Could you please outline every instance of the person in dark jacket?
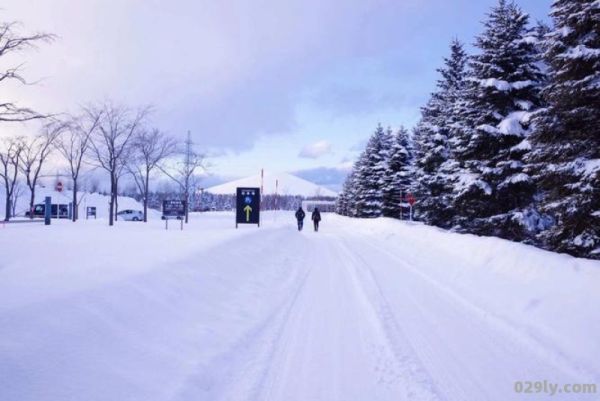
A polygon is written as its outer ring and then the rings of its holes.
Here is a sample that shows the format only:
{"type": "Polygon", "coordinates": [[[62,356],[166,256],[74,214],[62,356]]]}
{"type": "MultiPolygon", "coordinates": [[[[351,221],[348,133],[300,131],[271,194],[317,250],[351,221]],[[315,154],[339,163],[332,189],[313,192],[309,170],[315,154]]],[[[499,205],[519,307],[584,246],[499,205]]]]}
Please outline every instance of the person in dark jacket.
{"type": "Polygon", "coordinates": [[[297,211],[296,210],[295,216],[297,220],[298,224],[298,231],[301,231],[303,227],[303,221],[305,217],[305,213],[302,208],[301,205],[297,211]]]}
{"type": "Polygon", "coordinates": [[[320,220],[321,222],[321,217],[319,209],[316,207],[315,207],[312,213],[311,219],[312,219],[314,226],[315,233],[317,230],[318,232],[319,224],[320,220]]]}

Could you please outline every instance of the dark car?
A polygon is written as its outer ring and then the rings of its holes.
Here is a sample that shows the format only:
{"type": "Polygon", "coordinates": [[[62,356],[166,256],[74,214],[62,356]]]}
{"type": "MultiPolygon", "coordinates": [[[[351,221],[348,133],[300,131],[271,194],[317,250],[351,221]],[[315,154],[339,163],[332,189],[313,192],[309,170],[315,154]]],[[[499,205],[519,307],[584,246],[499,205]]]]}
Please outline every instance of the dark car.
{"type": "MultiPolygon", "coordinates": [[[[51,204],[51,218],[69,218],[69,209],[68,205],[64,204],[51,204]]],[[[36,204],[33,209],[33,211],[27,211],[25,214],[26,217],[31,217],[32,213],[34,218],[45,218],[45,204],[36,204]]]]}

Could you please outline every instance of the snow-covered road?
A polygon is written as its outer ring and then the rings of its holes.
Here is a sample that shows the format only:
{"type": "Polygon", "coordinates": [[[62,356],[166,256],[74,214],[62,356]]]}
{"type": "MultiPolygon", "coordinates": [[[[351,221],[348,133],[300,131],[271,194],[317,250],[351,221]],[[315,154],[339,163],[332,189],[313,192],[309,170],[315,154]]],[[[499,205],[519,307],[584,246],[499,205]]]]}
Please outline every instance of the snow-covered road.
{"type": "Polygon", "coordinates": [[[514,382],[545,380],[553,384],[600,383],[597,308],[600,264],[556,255],[504,241],[449,234],[436,229],[387,220],[366,222],[326,215],[321,232],[315,233],[307,226],[301,234],[295,230],[288,214],[267,216],[262,228],[246,227],[233,231],[227,214],[194,220],[195,228],[182,232],[166,232],[158,225],[117,227],[112,232],[93,224],[79,233],[67,224],[55,226],[60,238],[76,234],[85,248],[86,236],[109,244],[139,235],[140,258],[98,254],[92,268],[87,267],[84,250],[56,266],[34,266],[40,260],[14,252],[18,237],[32,236],[33,227],[12,227],[0,232],[1,245],[15,241],[0,269],[0,401],[47,400],[446,400],[593,400],[600,395],[518,394],[514,382]],[[180,241],[170,254],[167,241],[180,241]]]}

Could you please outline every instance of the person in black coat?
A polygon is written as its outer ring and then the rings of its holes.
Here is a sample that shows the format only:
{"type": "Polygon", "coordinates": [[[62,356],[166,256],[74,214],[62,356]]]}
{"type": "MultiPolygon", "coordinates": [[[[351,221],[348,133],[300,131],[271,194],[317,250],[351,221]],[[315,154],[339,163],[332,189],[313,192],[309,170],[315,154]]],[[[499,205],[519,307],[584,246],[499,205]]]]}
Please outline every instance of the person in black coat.
{"type": "Polygon", "coordinates": [[[295,216],[297,220],[298,224],[298,231],[301,231],[303,227],[303,221],[305,217],[305,213],[302,208],[301,205],[297,211],[296,210],[295,216]]]}
{"type": "Polygon", "coordinates": [[[314,230],[317,231],[318,231],[319,225],[320,220],[321,222],[321,217],[319,209],[316,207],[315,207],[312,213],[311,219],[312,219],[314,226],[314,230]]]}

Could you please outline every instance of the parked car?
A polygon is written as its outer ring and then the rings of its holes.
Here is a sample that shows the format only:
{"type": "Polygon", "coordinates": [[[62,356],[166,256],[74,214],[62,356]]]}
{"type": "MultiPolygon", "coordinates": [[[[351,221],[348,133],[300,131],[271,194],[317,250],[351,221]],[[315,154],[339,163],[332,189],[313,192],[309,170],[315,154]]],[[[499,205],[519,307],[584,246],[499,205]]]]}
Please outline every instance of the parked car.
{"type": "Polygon", "coordinates": [[[127,210],[122,210],[117,213],[118,219],[121,219],[125,221],[142,221],[143,219],[143,212],[138,210],[125,209],[127,210]]]}
{"type": "MultiPolygon", "coordinates": [[[[51,204],[51,218],[69,218],[69,206],[65,204],[51,204]]],[[[32,212],[29,211],[25,212],[25,216],[29,217],[33,214],[34,218],[45,218],[45,204],[35,204],[32,212]]]]}

